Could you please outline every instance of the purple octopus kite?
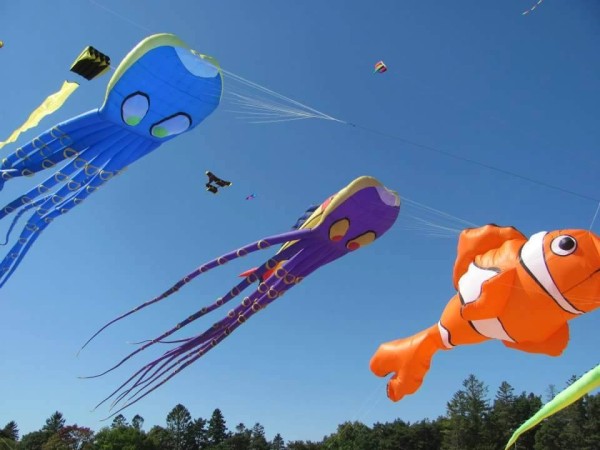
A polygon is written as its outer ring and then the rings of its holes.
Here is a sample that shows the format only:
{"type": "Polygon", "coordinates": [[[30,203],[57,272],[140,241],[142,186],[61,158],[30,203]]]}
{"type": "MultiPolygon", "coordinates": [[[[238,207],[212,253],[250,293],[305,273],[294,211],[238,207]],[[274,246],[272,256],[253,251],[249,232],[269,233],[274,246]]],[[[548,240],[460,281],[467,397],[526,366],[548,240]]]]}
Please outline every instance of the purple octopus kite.
{"type": "Polygon", "coordinates": [[[125,403],[115,414],[143,398],[217,345],[239,326],[318,268],[368,244],[384,234],[396,221],[400,208],[400,199],[396,192],[389,190],[373,177],[362,176],[356,179],[313,211],[311,215],[294,231],[265,238],[222,256],[203,265],[179,281],[166,292],[111,321],[90,338],[83,347],[108,326],[121,319],[149,305],[164,299],[174,293],[197,276],[232,260],[277,244],[283,244],[279,251],[264,264],[243,274],[245,278],[225,295],[209,306],[203,308],[158,337],[144,343],[114,366],[101,374],[89,378],[101,376],[115,369],[136,354],[156,343],[180,344],[158,358],[142,367],[97,406],[115,396],[113,407],[125,399],[125,403]],[[254,282],[259,282],[257,288],[223,318],[203,333],[189,338],[170,341],[164,340],[183,327],[231,300],[254,282]]]}

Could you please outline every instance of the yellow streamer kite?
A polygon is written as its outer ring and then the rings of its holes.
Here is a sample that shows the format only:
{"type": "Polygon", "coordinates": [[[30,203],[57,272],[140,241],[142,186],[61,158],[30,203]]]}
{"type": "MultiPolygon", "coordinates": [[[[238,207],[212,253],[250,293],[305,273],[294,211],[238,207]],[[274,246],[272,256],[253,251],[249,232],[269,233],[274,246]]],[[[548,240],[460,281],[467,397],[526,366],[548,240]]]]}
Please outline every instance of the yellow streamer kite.
{"type": "Polygon", "coordinates": [[[49,96],[45,99],[39,107],[34,110],[26,121],[26,122],[14,131],[7,140],[0,142],[0,148],[3,148],[6,144],[11,143],[16,141],[20,134],[38,125],[43,118],[59,109],[77,88],[79,84],[75,82],[64,81],[64,82],[60,90],[49,96]]]}

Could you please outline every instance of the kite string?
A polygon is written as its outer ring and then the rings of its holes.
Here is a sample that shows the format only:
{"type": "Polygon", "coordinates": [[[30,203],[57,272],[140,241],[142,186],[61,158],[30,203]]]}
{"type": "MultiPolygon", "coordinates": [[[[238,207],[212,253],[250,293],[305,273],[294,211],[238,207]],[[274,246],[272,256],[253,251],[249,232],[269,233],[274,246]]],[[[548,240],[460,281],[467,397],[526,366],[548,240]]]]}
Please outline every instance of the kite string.
{"type": "MultiPolygon", "coordinates": [[[[467,162],[494,171],[536,184],[581,198],[596,202],[600,201],[598,199],[542,181],[505,169],[470,158],[463,156],[428,145],[423,144],[395,135],[350,122],[335,118],[265,87],[234,74],[231,72],[223,70],[224,73],[236,80],[258,90],[306,109],[318,115],[317,117],[309,114],[297,114],[309,118],[319,118],[330,120],[356,128],[362,129],[367,132],[403,142],[407,144],[465,162],[467,162]]],[[[248,101],[260,102],[253,99],[247,99],[247,107],[253,106],[248,101]]],[[[269,120],[264,123],[276,121],[286,121],[284,120],[269,120]]],[[[269,111],[276,112],[275,108],[268,109],[269,111]]],[[[292,110],[290,113],[296,115],[292,110]]],[[[241,95],[233,93],[239,97],[241,95]]]]}
{"type": "Polygon", "coordinates": [[[591,222],[589,229],[591,231],[595,222],[596,219],[600,211],[600,202],[599,202],[594,215],[591,222]]]}
{"type": "Polygon", "coordinates": [[[543,1],[544,0],[538,0],[536,4],[535,4],[529,9],[522,12],[522,15],[526,15],[535,10],[543,1]]]}
{"type": "Polygon", "coordinates": [[[117,17],[131,24],[144,31],[151,32],[149,33],[153,32],[148,28],[138,23],[127,17],[122,15],[111,9],[106,6],[99,3],[94,0],[89,0],[90,2],[91,3],[103,9],[116,17],[117,17]]]}
{"type": "Polygon", "coordinates": [[[445,156],[473,164],[494,171],[517,178],[552,189],[556,190],[581,198],[596,202],[600,201],[599,199],[573,191],[545,182],[511,171],[494,166],[474,159],[466,157],[428,145],[418,143],[399,136],[362,126],[357,124],[346,122],[341,122],[353,127],[358,128],[371,133],[380,135],[391,139],[398,140],[407,144],[444,155],[445,156]]]}
{"type": "MultiPolygon", "coordinates": [[[[289,102],[317,115],[316,117],[304,113],[305,118],[320,118],[337,122],[375,134],[393,139],[398,140],[407,144],[434,152],[459,160],[483,167],[503,174],[512,176],[542,186],[569,194],[578,197],[600,203],[599,199],[582,194],[523,175],[469,158],[462,156],[430,146],[418,143],[405,138],[366,127],[342,120],[333,117],[299,102],[233,73],[222,69],[223,73],[226,74],[233,79],[253,88],[278,98],[289,102]]],[[[143,30],[150,32],[149,29],[130,19],[121,15],[107,7],[98,3],[94,0],[88,0],[92,3],[104,9],[115,16],[132,24],[143,30]]],[[[540,4],[543,0],[539,0],[532,10],[540,4]]]]}

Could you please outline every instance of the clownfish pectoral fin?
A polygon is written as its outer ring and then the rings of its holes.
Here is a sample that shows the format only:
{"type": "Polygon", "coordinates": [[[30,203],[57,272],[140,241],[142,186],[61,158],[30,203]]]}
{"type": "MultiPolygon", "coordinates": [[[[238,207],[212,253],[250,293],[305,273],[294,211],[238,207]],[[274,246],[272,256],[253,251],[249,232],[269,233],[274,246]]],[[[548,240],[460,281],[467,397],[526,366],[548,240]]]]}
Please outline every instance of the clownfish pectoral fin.
{"type": "Polygon", "coordinates": [[[501,227],[494,224],[490,224],[482,227],[466,229],[462,231],[459,237],[457,252],[457,256],[454,267],[453,276],[454,287],[458,290],[458,281],[467,271],[470,263],[474,261],[475,257],[495,248],[499,248],[505,241],[512,240],[518,240],[527,241],[526,237],[514,227],[501,227]]]}
{"type": "Polygon", "coordinates": [[[502,341],[505,346],[525,352],[543,354],[556,357],[561,355],[568,345],[569,339],[569,331],[568,324],[564,323],[556,332],[543,342],[523,342],[513,343],[505,341],[502,341]]]}
{"type": "Polygon", "coordinates": [[[516,270],[512,269],[501,273],[485,281],[481,287],[481,293],[477,300],[462,306],[461,311],[461,316],[466,320],[470,321],[497,318],[503,311],[508,301],[513,285],[516,270]]]}

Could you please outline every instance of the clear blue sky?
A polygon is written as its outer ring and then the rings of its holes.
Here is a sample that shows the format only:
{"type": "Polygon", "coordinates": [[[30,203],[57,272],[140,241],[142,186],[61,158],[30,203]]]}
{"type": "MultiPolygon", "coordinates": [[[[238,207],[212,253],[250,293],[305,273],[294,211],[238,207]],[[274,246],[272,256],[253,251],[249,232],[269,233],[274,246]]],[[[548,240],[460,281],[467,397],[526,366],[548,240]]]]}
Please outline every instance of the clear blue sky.
{"type": "MultiPolygon", "coordinates": [[[[266,1],[97,1],[121,15],[121,19],[89,1],[40,1],[0,2],[0,37],[1,135],[8,136],[43,98],[57,89],[65,78],[82,83],[65,107],[22,138],[29,139],[57,122],[101,105],[108,76],[88,82],[68,71],[73,58],[90,43],[111,56],[115,66],[139,40],[155,32],[174,32],[196,50],[216,57],[225,69],[340,118],[594,197],[599,197],[600,6],[596,0],[547,0],[531,15],[521,16],[532,0],[477,1],[266,1]],[[389,72],[373,76],[373,64],[383,58],[389,72]]],[[[157,294],[199,264],[255,239],[288,230],[309,204],[320,202],[359,175],[373,175],[403,196],[477,224],[494,223],[516,226],[526,234],[560,228],[589,228],[596,203],[426,151],[392,139],[331,122],[312,120],[263,125],[238,120],[224,103],[204,124],[146,156],[76,209],[49,225],[0,295],[1,425],[15,419],[23,434],[38,429],[56,408],[69,422],[100,429],[106,409],[90,412],[93,406],[153,355],[143,354],[117,372],[95,380],[78,380],[77,376],[98,373],[132,349],[126,342],[152,337],[233,287],[237,273],[267,258],[269,253],[228,266],[197,280],[168,300],[107,330],[76,359],[77,348],[104,322],[157,294]],[[234,185],[216,197],[204,192],[205,169],[232,180],[234,185]],[[258,195],[254,201],[243,200],[250,192],[258,195]]],[[[182,402],[195,417],[209,417],[215,407],[221,408],[231,430],[238,423],[262,422],[269,438],[279,431],[285,439],[319,439],[346,419],[366,422],[434,418],[445,412],[446,402],[470,372],[489,384],[492,395],[503,379],[522,390],[543,394],[550,383],[562,387],[571,374],[580,374],[597,363],[598,313],[571,321],[571,344],[560,359],[514,352],[495,342],[438,354],[420,392],[395,404],[386,399],[385,382],[369,373],[369,358],[381,342],[406,336],[434,323],[453,292],[451,277],[457,238],[441,239],[410,229],[411,216],[421,212],[407,205],[396,225],[376,244],[324,267],[264,312],[251,320],[209,354],[124,414],[130,419],[140,413],[149,425],[162,424],[171,407],[182,402]]],[[[0,194],[5,204],[44,176],[13,181],[0,194]]],[[[197,333],[227,312],[218,311],[188,331],[197,333]]]]}

